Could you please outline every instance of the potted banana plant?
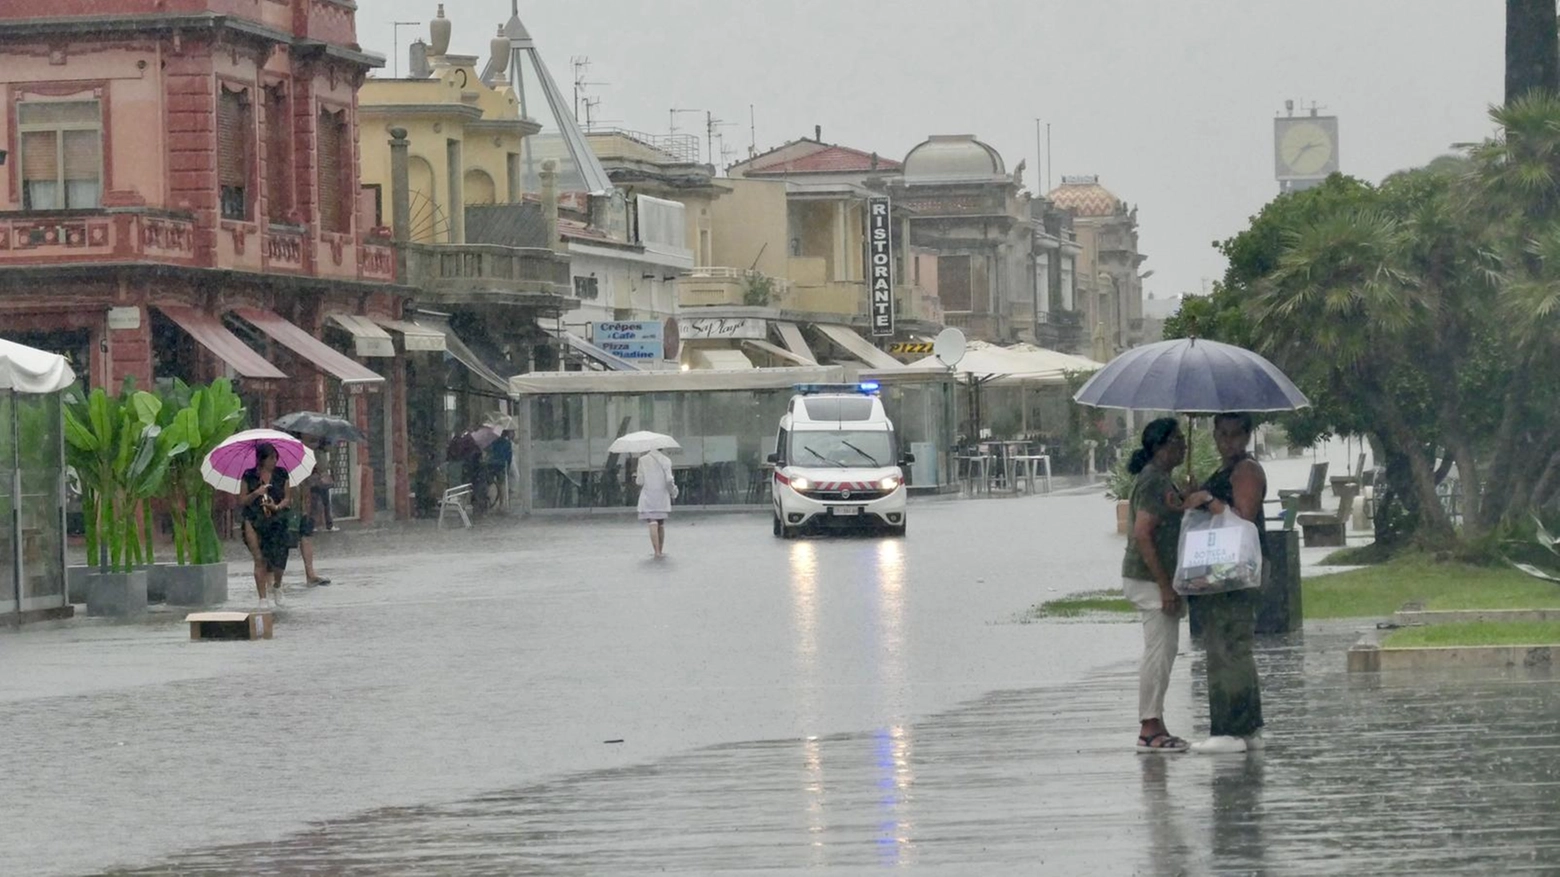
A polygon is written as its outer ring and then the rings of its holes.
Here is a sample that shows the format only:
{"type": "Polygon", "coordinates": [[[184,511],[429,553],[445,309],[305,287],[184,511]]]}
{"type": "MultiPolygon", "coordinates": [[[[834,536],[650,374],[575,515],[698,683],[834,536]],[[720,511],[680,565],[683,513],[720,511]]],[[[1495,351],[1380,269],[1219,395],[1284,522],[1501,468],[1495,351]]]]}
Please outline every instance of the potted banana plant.
{"type": "Polygon", "coordinates": [[[154,566],[152,574],[169,605],[200,606],[221,604],[227,600],[228,571],[213,516],[213,489],[202,479],[202,461],[216,446],[242,428],[246,417],[243,405],[227,378],[221,378],[196,390],[175,379],[163,387],[166,415],[160,437],[168,443],[169,450],[184,447],[184,452],[170,456],[165,491],[171,517],[176,564],[154,566]]]}
{"type": "Polygon", "coordinates": [[[87,519],[89,565],[97,568],[86,576],[88,615],[134,615],[144,611],[147,601],[147,564],[152,562],[149,500],[159,493],[166,478],[169,458],[185,452],[186,448],[160,441],[161,429],[156,423],[163,404],[154,394],[136,390],[129,380],[117,399],[98,387],[84,398],[68,396],[65,412],[66,454],[81,484],[87,519]]]}

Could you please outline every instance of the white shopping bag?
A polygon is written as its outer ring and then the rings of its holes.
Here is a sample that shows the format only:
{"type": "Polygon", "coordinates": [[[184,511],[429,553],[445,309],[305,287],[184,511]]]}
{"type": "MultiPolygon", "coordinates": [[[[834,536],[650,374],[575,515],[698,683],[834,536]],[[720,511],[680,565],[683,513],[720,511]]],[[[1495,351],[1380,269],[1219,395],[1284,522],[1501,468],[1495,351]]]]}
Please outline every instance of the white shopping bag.
{"type": "Polygon", "coordinates": [[[1214,515],[1198,510],[1187,512],[1184,517],[1174,587],[1181,595],[1203,595],[1260,587],[1262,579],[1261,536],[1254,525],[1227,508],[1222,514],[1214,515]]]}

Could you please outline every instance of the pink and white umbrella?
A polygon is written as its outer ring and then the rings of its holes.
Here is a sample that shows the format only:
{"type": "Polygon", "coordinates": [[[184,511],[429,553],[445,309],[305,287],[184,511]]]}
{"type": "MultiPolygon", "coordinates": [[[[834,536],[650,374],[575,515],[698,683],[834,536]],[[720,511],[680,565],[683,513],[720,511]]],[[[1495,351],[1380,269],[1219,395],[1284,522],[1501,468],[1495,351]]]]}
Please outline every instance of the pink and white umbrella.
{"type": "Polygon", "coordinates": [[[235,434],[211,451],[202,464],[202,474],[205,481],[216,489],[237,495],[243,491],[242,474],[256,465],[256,449],[260,444],[269,443],[278,451],[278,465],[288,471],[290,485],[297,486],[311,474],[316,464],[314,452],[301,441],[286,433],[268,429],[254,429],[235,434]]]}

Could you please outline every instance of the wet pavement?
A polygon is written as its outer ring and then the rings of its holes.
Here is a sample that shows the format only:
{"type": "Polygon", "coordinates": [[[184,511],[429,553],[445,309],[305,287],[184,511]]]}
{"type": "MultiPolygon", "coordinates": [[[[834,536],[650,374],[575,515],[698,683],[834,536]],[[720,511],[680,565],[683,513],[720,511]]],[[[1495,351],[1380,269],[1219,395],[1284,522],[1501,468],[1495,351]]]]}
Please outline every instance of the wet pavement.
{"type": "MultiPolygon", "coordinates": [[[[1359,679],[1344,674],[1344,652],[1360,624],[1323,626],[1263,648],[1270,747],[1245,757],[1138,756],[1131,751],[1139,629],[1132,623],[1017,623],[1036,601],[1114,585],[1121,548],[1110,503],[1089,494],[914,506],[909,538],[774,540],[762,515],[680,516],[669,530],[668,560],[652,562],[642,529],[628,520],[546,521],[452,533],[398,533],[321,543],[321,566],[338,584],[293,595],[270,643],[192,643],[174,615],[127,624],[75,623],[0,637],[0,733],[7,753],[0,813],[0,874],[559,874],[861,872],[899,866],[940,874],[1185,874],[1552,873],[1560,870],[1559,686],[1548,676],[1359,679]]],[[[1206,727],[1195,647],[1183,646],[1166,718],[1183,735],[1206,727]]]]}

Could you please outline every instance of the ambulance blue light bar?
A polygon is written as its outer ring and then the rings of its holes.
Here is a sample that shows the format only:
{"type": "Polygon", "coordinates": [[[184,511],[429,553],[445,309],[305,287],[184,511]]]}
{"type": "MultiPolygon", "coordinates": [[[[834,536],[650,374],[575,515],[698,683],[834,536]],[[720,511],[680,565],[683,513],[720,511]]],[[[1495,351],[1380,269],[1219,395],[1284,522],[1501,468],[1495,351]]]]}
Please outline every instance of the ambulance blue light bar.
{"type": "Polygon", "coordinates": [[[881,389],[879,381],[867,381],[858,383],[812,383],[795,385],[796,392],[801,395],[838,394],[848,394],[877,395],[881,389]]]}

